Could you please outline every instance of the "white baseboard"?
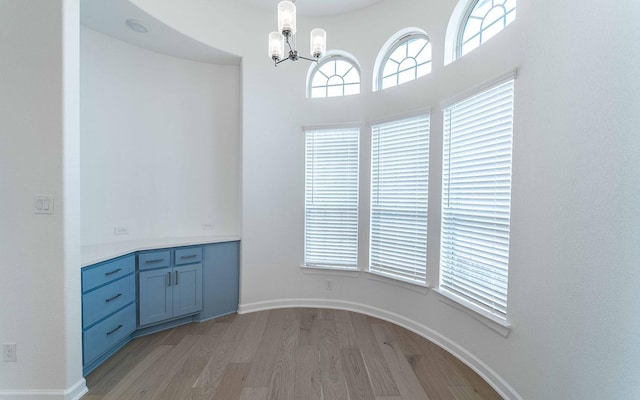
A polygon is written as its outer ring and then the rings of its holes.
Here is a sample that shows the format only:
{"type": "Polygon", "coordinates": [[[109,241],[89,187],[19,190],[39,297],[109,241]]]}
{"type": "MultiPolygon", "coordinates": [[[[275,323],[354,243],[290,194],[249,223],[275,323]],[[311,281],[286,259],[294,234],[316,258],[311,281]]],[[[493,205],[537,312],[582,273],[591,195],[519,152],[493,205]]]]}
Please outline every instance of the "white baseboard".
{"type": "Polygon", "coordinates": [[[82,396],[88,392],[85,379],[83,378],[71,387],[65,390],[15,390],[11,391],[7,390],[0,390],[0,400],[79,400],[82,396]]]}
{"type": "Polygon", "coordinates": [[[284,299],[243,304],[239,306],[238,314],[242,314],[272,309],[305,307],[314,308],[325,308],[352,311],[368,315],[393,323],[409,330],[433,342],[453,355],[472,369],[496,390],[506,400],[522,400],[521,396],[500,376],[483,362],[461,346],[428,327],[398,314],[364,304],[346,301],[321,299],[284,299]]]}

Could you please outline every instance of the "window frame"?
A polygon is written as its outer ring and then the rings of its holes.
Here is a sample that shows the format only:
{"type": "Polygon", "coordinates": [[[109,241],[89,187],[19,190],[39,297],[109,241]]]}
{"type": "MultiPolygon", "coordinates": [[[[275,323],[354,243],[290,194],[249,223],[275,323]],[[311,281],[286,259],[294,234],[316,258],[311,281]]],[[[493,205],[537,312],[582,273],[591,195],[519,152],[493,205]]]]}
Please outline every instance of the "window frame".
{"type": "MultiPolygon", "coordinates": [[[[481,0],[471,0],[465,9],[465,11],[458,26],[455,47],[455,59],[460,58],[478,48],[487,42],[480,39],[479,45],[465,54],[462,53],[462,48],[464,44],[463,38],[468,22],[475,8],[481,0]]],[[[517,15],[517,0],[514,0],[516,4],[512,12],[516,13],[513,20],[515,21],[517,15]]],[[[511,23],[505,23],[505,24],[500,31],[503,31],[511,23]]],[[[480,38],[482,38],[482,26],[479,32],[480,38]]],[[[498,6],[493,5],[489,11],[489,12],[498,6]]],[[[509,12],[508,10],[504,15],[505,19],[509,12]]],[[[504,0],[505,3],[508,0],[504,0]]]]}
{"type": "Polygon", "coordinates": [[[354,57],[343,51],[330,51],[316,63],[313,63],[309,68],[307,75],[307,83],[306,87],[307,93],[307,98],[312,99],[316,99],[351,96],[362,94],[362,75],[360,65],[354,57]],[[326,90],[325,92],[326,96],[316,97],[313,96],[313,88],[320,88],[320,86],[314,87],[313,82],[316,74],[320,73],[320,69],[329,62],[333,62],[339,60],[341,60],[351,65],[358,75],[358,92],[351,94],[345,94],[345,85],[356,85],[356,83],[344,84],[344,78],[351,70],[350,68],[344,75],[340,76],[343,80],[342,85],[328,85],[329,80],[333,77],[338,75],[333,75],[327,78],[327,83],[323,86],[326,90]],[[338,96],[328,96],[329,88],[331,86],[342,86],[342,95],[338,96]]]}
{"type": "MultiPolygon", "coordinates": [[[[379,91],[402,85],[403,83],[407,83],[415,80],[419,78],[430,74],[433,69],[433,45],[428,34],[425,32],[416,28],[408,28],[393,35],[382,48],[375,64],[375,72],[374,91],[379,91]],[[383,87],[384,73],[384,69],[392,54],[400,47],[415,39],[426,39],[425,47],[431,45],[429,57],[428,61],[422,64],[417,65],[413,68],[416,72],[416,77],[409,81],[393,85],[386,88],[383,87]],[[417,76],[417,68],[422,65],[430,65],[431,69],[424,75],[417,76]]],[[[389,76],[395,75],[399,77],[401,70],[389,76]]],[[[413,57],[405,57],[403,61],[409,58],[416,59],[413,57]]]]}
{"type": "MultiPolygon", "coordinates": [[[[439,284],[435,290],[444,302],[468,313],[495,331],[506,337],[510,333],[511,326],[508,320],[508,303],[503,316],[493,310],[447,289],[443,284],[444,270],[443,260],[444,234],[445,202],[444,198],[448,194],[445,190],[445,174],[447,170],[445,166],[445,158],[447,154],[445,149],[447,132],[443,130],[443,156],[441,206],[440,249],[439,284]]],[[[509,156],[510,173],[509,182],[509,197],[511,197],[513,182],[513,140],[515,128],[514,118],[515,112],[515,90],[517,74],[516,68],[469,90],[442,103],[441,108],[443,115],[443,129],[446,129],[446,113],[447,109],[497,88],[511,81],[513,85],[511,90],[511,144],[509,156]]],[[[511,225],[511,206],[509,206],[509,228],[511,225]]],[[[508,245],[510,249],[511,243],[509,233],[508,245]]],[[[510,264],[507,260],[507,275],[510,264]]]]}
{"type": "MultiPolygon", "coordinates": [[[[409,114],[370,123],[371,132],[370,189],[369,198],[370,202],[369,209],[369,241],[368,245],[369,251],[368,272],[377,275],[396,281],[407,283],[424,287],[428,287],[428,271],[427,267],[428,259],[428,227],[429,201],[428,197],[429,187],[429,172],[431,124],[431,109],[409,114]],[[374,209],[376,203],[374,199],[375,189],[374,181],[376,177],[380,178],[380,173],[376,175],[376,157],[374,153],[376,149],[375,131],[381,127],[388,129],[393,124],[399,124],[390,131],[399,129],[399,125],[409,125],[416,131],[412,134],[416,137],[420,135],[419,128],[423,128],[427,131],[424,137],[412,141],[424,141],[424,154],[420,153],[420,157],[424,156],[426,160],[426,171],[418,171],[425,173],[422,177],[425,181],[425,187],[421,189],[425,192],[424,235],[424,247],[418,250],[424,251],[423,269],[424,279],[413,279],[403,276],[393,269],[403,269],[412,266],[405,265],[397,268],[390,265],[385,265],[378,268],[373,268],[374,240],[374,220],[375,216],[374,209]]],[[[399,142],[393,142],[390,146],[397,146],[399,142]]],[[[389,236],[381,240],[388,243],[389,236]]],[[[391,158],[396,162],[405,160],[399,160],[391,158]]],[[[406,146],[406,140],[401,143],[406,146]]],[[[383,133],[390,134],[389,130],[383,133]]]]}
{"type": "MultiPolygon", "coordinates": [[[[360,143],[361,127],[356,125],[342,125],[338,126],[304,127],[305,141],[305,185],[304,199],[303,253],[303,260],[302,267],[307,268],[333,270],[358,271],[359,249],[359,245],[360,197],[360,165],[361,161],[360,154],[360,143]],[[308,181],[310,164],[309,155],[310,151],[309,146],[309,134],[338,134],[341,132],[352,135],[356,138],[349,138],[344,141],[350,140],[355,143],[348,142],[346,146],[355,146],[355,150],[347,147],[349,157],[355,155],[355,161],[350,159],[349,160],[348,166],[355,166],[355,183],[351,189],[354,195],[355,213],[352,210],[352,214],[355,214],[355,222],[351,224],[352,234],[355,239],[355,244],[353,244],[351,249],[354,262],[350,265],[335,263],[323,263],[316,260],[310,261],[308,257],[308,250],[310,246],[308,244],[309,229],[308,221],[309,213],[308,209],[309,203],[309,195],[308,190],[310,186],[308,181]]],[[[321,150],[333,150],[336,146],[335,141],[332,146],[321,150]]],[[[319,229],[317,225],[314,229],[319,229]]]]}

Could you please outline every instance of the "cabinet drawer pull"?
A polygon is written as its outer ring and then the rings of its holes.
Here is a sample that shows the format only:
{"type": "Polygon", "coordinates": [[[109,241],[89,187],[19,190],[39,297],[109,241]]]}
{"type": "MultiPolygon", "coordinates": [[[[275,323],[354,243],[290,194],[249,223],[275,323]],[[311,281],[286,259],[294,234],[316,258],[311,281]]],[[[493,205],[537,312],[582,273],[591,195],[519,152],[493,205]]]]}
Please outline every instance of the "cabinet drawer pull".
{"type": "Polygon", "coordinates": [[[145,264],[156,263],[158,263],[164,261],[164,258],[160,259],[149,260],[145,261],[145,264]]]}
{"type": "Polygon", "coordinates": [[[178,285],[178,271],[175,271],[175,285],[178,285]]]}
{"type": "Polygon", "coordinates": [[[171,286],[171,272],[169,272],[167,273],[168,279],[168,285],[166,286],[171,286]]]}
{"type": "Polygon", "coordinates": [[[107,301],[107,303],[112,301],[122,296],[122,293],[118,293],[118,294],[112,297],[105,300],[106,303],[107,301]]]}
{"type": "Polygon", "coordinates": [[[119,326],[112,330],[106,333],[107,336],[109,336],[116,332],[124,326],[121,323],[119,326]]]}
{"type": "Polygon", "coordinates": [[[197,256],[197,254],[193,254],[191,255],[181,256],[181,259],[189,259],[196,258],[197,256]]]}
{"type": "Polygon", "coordinates": [[[122,268],[118,268],[118,269],[108,272],[105,273],[105,276],[109,276],[119,272],[122,271],[122,268]]]}

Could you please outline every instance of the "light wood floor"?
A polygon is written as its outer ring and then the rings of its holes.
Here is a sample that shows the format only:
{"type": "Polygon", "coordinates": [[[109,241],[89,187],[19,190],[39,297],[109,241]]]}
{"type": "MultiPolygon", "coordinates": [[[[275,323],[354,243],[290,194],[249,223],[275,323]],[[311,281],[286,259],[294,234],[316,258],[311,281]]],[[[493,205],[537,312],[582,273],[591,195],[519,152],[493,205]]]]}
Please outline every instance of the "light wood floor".
{"type": "Polygon", "coordinates": [[[140,399],[265,400],[269,399],[332,400],[420,400],[461,400],[500,399],[499,395],[475,373],[455,358],[432,343],[409,331],[381,320],[351,312],[321,309],[281,309],[241,315],[233,315],[204,323],[187,325],[134,340],[87,377],[89,392],[81,400],[140,399]]]}

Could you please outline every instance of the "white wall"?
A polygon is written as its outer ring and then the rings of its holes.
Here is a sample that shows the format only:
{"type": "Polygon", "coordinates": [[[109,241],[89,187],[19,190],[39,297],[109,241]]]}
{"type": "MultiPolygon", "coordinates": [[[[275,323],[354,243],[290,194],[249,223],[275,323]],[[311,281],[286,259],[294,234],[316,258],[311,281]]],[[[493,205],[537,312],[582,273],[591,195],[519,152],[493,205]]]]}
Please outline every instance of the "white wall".
{"type": "Polygon", "coordinates": [[[240,66],[218,66],[171,57],[142,49],[86,28],[81,28],[81,93],[82,245],[100,244],[118,241],[211,234],[239,235],[240,129],[240,66]],[[129,236],[114,236],[114,226],[129,227],[129,236]],[[213,224],[213,231],[202,229],[202,224],[213,224]]]}
{"type": "Polygon", "coordinates": [[[80,260],[79,161],[78,98],[78,0],[39,1],[1,0],[0,5],[0,139],[0,272],[0,343],[16,343],[18,360],[14,363],[0,363],[0,398],[31,398],[38,396],[64,399],[65,395],[76,396],[85,388],[81,371],[80,283],[78,271],[80,260]],[[37,195],[54,195],[55,212],[52,216],[33,214],[33,198],[37,195]]]}

